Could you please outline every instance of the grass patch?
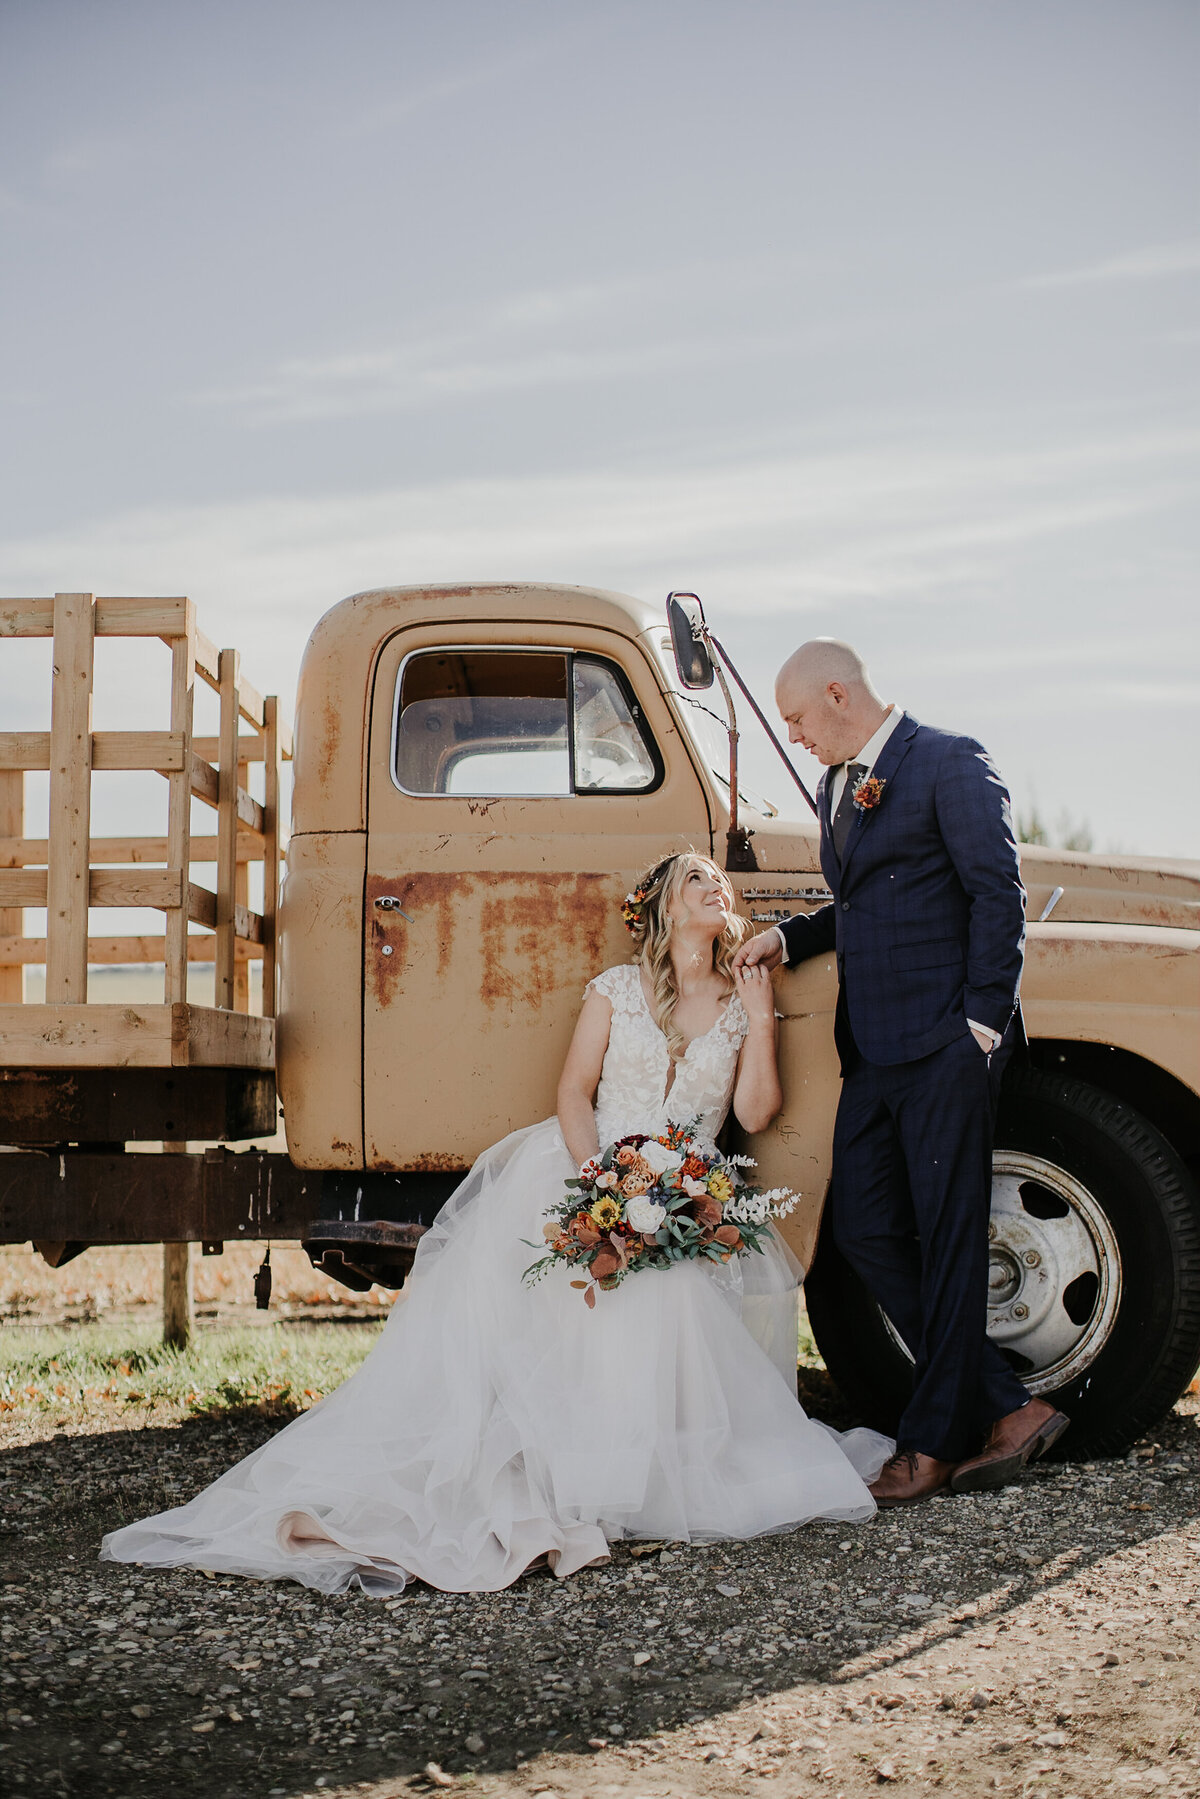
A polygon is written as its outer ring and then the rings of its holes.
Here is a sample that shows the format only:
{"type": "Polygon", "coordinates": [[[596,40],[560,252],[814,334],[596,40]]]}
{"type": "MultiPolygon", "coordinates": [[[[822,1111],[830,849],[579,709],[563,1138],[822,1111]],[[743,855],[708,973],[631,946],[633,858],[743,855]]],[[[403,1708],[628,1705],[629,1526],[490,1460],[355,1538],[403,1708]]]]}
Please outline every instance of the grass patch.
{"type": "Polygon", "coordinates": [[[255,1411],[271,1416],[291,1416],[304,1410],[355,1372],[377,1339],[383,1323],[313,1325],[299,1333],[284,1326],[207,1328],[198,1330],[185,1351],[164,1347],[158,1324],[100,1323],[42,1329],[0,1328],[0,1411],[31,1410],[69,1413],[101,1407],[155,1411],[164,1406],[179,1415],[255,1411]]]}

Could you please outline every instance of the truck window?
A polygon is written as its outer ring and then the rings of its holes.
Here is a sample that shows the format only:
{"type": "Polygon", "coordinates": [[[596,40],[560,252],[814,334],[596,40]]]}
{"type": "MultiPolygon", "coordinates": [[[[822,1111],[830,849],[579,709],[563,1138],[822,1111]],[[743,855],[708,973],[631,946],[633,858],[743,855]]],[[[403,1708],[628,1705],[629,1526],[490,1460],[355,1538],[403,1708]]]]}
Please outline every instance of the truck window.
{"type": "Polygon", "coordinates": [[[600,658],[559,650],[449,648],[417,652],[405,658],[398,675],[392,768],[397,786],[409,795],[471,797],[540,797],[650,790],[662,779],[662,763],[626,682],[617,669],[600,658]]]}

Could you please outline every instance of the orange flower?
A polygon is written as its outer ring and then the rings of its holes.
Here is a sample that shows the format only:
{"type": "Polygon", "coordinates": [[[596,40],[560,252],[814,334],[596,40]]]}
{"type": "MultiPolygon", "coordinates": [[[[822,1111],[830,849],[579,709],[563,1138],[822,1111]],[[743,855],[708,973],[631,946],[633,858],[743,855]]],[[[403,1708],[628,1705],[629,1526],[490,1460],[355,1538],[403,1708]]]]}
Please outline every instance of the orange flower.
{"type": "Polygon", "coordinates": [[[688,1177],[694,1179],[703,1179],[707,1174],[707,1166],[701,1158],[690,1154],[682,1163],[679,1172],[681,1177],[688,1177]]]}
{"type": "Polygon", "coordinates": [[[621,1181],[619,1190],[625,1198],[639,1197],[645,1194],[653,1183],[653,1180],[637,1172],[630,1172],[621,1181]]]}
{"type": "Polygon", "coordinates": [[[616,1151],[615,1160],[623,1166],[630,1167],[638,1159],[638,1151],[629,1145],[624,1145],[616,1151]]]}

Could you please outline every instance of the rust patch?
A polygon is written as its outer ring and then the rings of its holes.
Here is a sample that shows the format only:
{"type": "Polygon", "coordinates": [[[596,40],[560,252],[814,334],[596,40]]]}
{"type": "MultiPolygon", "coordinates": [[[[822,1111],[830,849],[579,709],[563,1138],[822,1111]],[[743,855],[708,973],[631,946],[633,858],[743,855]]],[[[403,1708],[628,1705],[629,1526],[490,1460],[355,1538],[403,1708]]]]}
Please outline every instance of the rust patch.
{"type": "Polygon", "coordinates": [[[319,781],[326,785],[334,769],[339,749],[342,723],[342,708],[333,694],[328,694],[323,702],[321,721],[322,726],[320,759],[317,773],[319,781]]]}
{"type": "Polygon", "coordinates": [[[614,897],[612,877],[601,874],[479,871],[366,877],[366,989],[381,1011],[390,1008],[402,991],[403,979],[413,956],[435,959],[437,977],[449,980],[462,973],[464,956],[482,956],[478,995],[484,1007],[540,1009],[545,996],[560,987],[564,971],[600,966],[614,897]],[[393,895],[412,922],[375,906],[376,898],[393,895]]]}
{"type": "MultiPolygon", "coordinates": [[[[401,1173],[467,1173],[470,1166],[462,1158],[451,1153],[431,1151],[421,1153],[395,1165],[386,1165],[394,1171],[401,1173]]],[[[384,1164],[376,1164],[378,1168],[384,1164]]]]}
{"type": "Polygon", "coordinates": [[[502,1003],[514,1009],[540,1010],[545,996],[559,987],[564,966],[575,969],[583,957],[591,967],[601,958],[611,901],[608,878],[600,875],[526,874],[519,893],[486,898],[479,913],[483,962],[480,997],[488,1009],[502,1003]]]}

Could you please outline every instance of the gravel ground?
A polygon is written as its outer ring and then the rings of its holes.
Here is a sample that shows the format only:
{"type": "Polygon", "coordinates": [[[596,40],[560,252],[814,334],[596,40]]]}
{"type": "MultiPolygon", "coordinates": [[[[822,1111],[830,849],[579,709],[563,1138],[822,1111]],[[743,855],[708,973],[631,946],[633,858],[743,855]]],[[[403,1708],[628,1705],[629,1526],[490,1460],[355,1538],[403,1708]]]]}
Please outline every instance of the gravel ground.
{"type": "MultiPolygon", "coordinates": [[[[3,1423],[0,1596],[0,1792],[121,1796],[199,1793],[214,1799],[359,1791],[383,1796],[451,1789],[482,1794],[559,1796],[856,1795],[888,1786],[959,1793],[1200,1793],[1200,1407],[1189,1397],[1127,1461],[1038,1469],[1004,1494],[943,1499],[857,1527],[820,1525],[791,1535],[712,1547],[618,1548],[610,1564],[559,1584],[543,1573],[500,1595],[451,1597],[417,1589],[388,1605],[359,1595],[326,1600],[302,1589],[102,1565],[94,1559],[102,1531],[189,1496],[271,1432],[263,1418],[191,1418],[166,1428],[95,1417],[63,1428],[47,1416],[13,1414],[3,1423]]],[[[837,1422],[838,1405],[823,1375],[807,1375],[806,1403],[837,1422]]]]}

